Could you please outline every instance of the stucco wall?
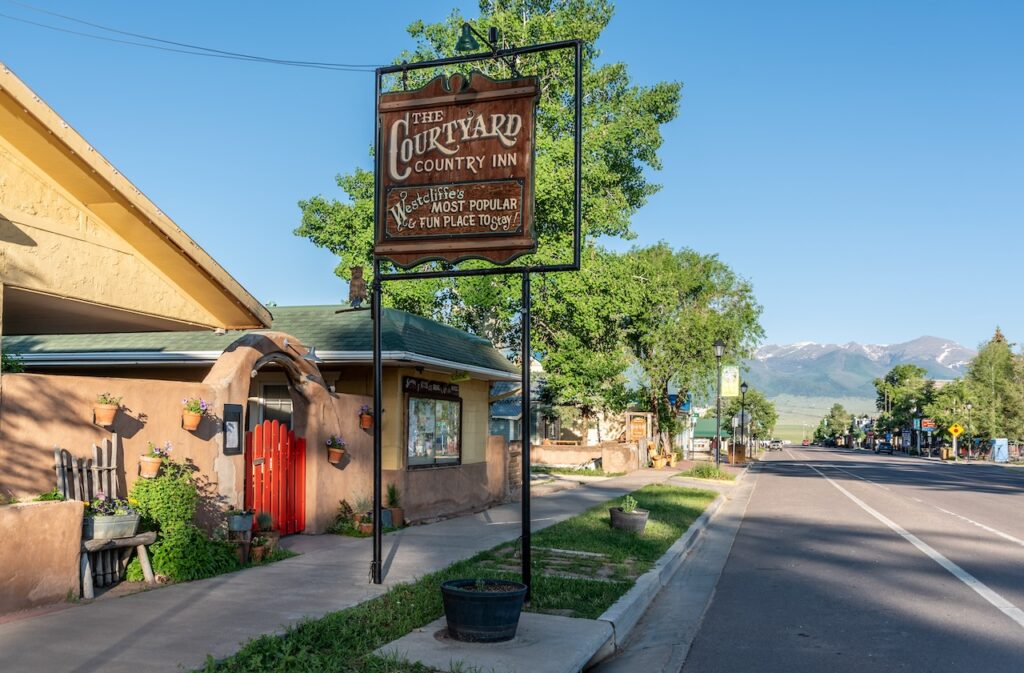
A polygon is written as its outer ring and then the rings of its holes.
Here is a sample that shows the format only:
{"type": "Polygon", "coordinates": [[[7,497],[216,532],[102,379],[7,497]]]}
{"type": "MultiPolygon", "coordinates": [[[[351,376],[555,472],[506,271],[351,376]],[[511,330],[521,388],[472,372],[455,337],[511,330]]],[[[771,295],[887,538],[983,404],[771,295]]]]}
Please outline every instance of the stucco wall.
{"type": "Polygon", "coordinates": [[[83,505],[78,502],[33,502],[0,506],[0,608],[0,614],[63,601],[70,595],[77,597],[79,593],[79,567],[83,505]]]}
{"type": "MultiPolygon", "coordinates": [[[[92,406],[97,395],[106,391],[124,398],[113,429],[118,435],[118,459],[126,473],[121,492],[125,494],[138,475],[138,457],[146,451],[149,440],[160,445],[171,440],[174,459],[190,459],[198,466],[211,503],[223,506],[243,504],[245,455],[224,456],[220,416],[224,404],[241,404],[244,409],[258,382],[266,378],[288,382],[293,405],[293,430],[307,441],[306,478],[306,533],[323,533],[333,520],[341,498],[355,506],[359,500],[372,498],[372,433],[359,428],[358,410],[363,404],[372,405],[372,397],[358,393],[366,379],[348,372],[330,373],[325,382],[314,365],[293,358],[283,346],[284,334],[267,333],[244,336],[226,349],[202,382],[28,374],[5,375],[0,418],[0,462],[8,467],[0,473],[0,490],[22,497],[50,490],[55,484],[52,449],[56,444],[85,459],[92,456],[92,446],[110,437],[110,431],[92,423],[92,406]],[[180,427],[181,398],[196,395],[211,403],[217,416],[205,417],[197,432],[187,432],[180,427]],[[338,466],[328,463],[324,442],[331,433],[340,434],[348,443],[348,454],[338,466]],[[280,371],[249,376],[265,356],[285,356],[292,371],[286,378],[280,371]],[[340,392],[332,394],[326,386],[332,380],[340,392]]],[[[463,404],[463,465],[407,470],[405,466],[405,404],[399,384],[403,375],[448,380],[443,374],[420,374],[414,369],[394,369],[386,371],[383,460],[384,484],[395,483],[401,495],[408,520],[415,521],[476,510],[506,499],[508,454],[503,442],[489,442],[487,432],[489,383],[484,380],[459,383],[463,404]]]]}
{"type": "Polygon", "coordinates": [[[149,440],[159,445],[170,440],[174,459],[192,459],[216,489],[222,479],[227,478],[224,490],[229,491],[241,486],[241,476],[230,471],[218,476],[213,463],[220,452],[221,437],[219,420],[206,416],[195,432],[181,429],[181,399],[187,396],[198,396],[212,403],[218,411],[228,399],[212,387],[199,383],[156,381],[119,378],[82,377],[31,374],[5,374],[3,381],[3,397],[0,409],[0,471],[0,488],[20,497],[29,496],[52,489],[56,484],[54,469],[54,446],[65,448],[74,456],[92,458],[92,444],[102,445],[111,435],[111,430],[94,424],[92,410],[96,397],[104,391],[123,398],[123,409],[117,413],[112,431],[118,435],[118,460],[127,478],[121,482],[121,489],[129,488],[138,476],[138,457],[146,452],[149,440]]]}
{"type": "Polygon", "coordinates": [[[635,444],[606,442],[596,446],[574,446],[542,445],[531,447],[530,464],[557,466],[580,466],[595,460],[601,460],[602,469],[606,472],[629,472],[640,468],[638,450],[635,444]]]}
{"type": "Polygon", "coordinates": [[[90,209],[84,206],[0,136],[0,239],[6,243],[4,253],[0,258],[0,277],[9,285],[199,324],[213,324],[209,313],[171,282],[90,209]]]}

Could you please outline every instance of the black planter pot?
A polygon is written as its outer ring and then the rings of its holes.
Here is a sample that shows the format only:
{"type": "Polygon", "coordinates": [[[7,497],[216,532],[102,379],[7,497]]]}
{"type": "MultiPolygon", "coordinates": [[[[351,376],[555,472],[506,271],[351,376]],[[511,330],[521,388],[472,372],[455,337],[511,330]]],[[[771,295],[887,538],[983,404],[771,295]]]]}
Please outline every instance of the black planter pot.
{"type": "Polygon", "coordinates": [[[621,507],[609,508],[611,519],[611,527],[627,531],[638,532],[642,532],[646,525],[648,519],[649,511],[637,508],[635,511],[628,513],[624,512],[621,507]]]}
{"type": "Polygon", "coordinates": [[[515,636],[522,607],[527,589],[526,585],[514,581],[490,579],[460,579],[445,581],[441,586],[443,600],[449,635],[456,640],[471,642],[498,642],[510,640],[515,636]]]}

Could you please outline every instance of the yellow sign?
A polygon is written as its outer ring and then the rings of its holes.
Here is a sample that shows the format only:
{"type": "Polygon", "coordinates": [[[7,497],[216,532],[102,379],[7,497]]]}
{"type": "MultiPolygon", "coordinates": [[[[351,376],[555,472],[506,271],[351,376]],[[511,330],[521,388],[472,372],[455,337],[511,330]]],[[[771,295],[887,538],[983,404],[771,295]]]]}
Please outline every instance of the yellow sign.
{"type": "Polygon", "coordinates": [[[956,438],[964,432],[964,428],[959,423],[955,423],[949,427],[948,432],[956,438]]]}
{"type": "Polygon", "coordinates": [[[733,366],[722,367],[721,377],[721,396],[724,398],[736,397],[740,396],[740,376],[739,367],[733,366]]]}

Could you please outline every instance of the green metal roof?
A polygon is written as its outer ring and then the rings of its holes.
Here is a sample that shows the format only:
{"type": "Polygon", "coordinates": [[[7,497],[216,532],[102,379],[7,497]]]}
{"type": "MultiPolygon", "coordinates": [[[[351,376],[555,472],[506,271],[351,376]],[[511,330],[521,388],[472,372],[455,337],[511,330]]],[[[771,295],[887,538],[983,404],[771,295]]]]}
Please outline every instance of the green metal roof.
{"type": "MultiPolygon", "coordinates": [[[[43,335],[3,337],[3,351],[23,355],[27,364],[42,364],[60,355],[62,364],[71,364],[77,354],[82,363],[96,363],[106,360],[101,356],[130,353],[145,356],[139,360],[155,362],[173,354],[203,354],[195,360],[207,359],[219,353],[244,334],[258,334],[269,330],[248,330],[218,334],[213,331],[43,335]]],[[[438,322],[395,309],[384,309],[382,324],[382,350],[387,358],[442,363],[447,363],[513,374],[519,372],[519,368],[502,355],[488,340],[438,322]]],[[[271,330],[295,336],[304,346],[315,346],[318,355],[327,362],[369,362],[372,357],[372,323],[370,310],[336,312],[347,307],[340,305],[272,307],[273,319],[271,330]]]]}
{"type": "MultiPolygon", "coordinates": [[[[716,437],[716,419],[713,417],[709,418],[701,418],[697,420],[694,426],[694,432],[693,437],[697,439],[712,439],[716,437]]],[[[731,430],[723,423],[721,430],[721,436],[724,438],[731,438],[731,430]]]]}

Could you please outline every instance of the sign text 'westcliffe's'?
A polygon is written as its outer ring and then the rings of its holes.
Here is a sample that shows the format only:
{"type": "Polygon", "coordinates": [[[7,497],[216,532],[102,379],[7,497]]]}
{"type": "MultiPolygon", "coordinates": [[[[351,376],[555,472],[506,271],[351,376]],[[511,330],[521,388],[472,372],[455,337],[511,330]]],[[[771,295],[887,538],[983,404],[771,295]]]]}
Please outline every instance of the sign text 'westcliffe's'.
{"type": "Polygon", "coordinates": [[[474,71],[468,81],[460,75],[437,77],[420,90],[381,94],[379,106],[379,218],[374,254],[407,268],[433,258],[452,262],[468,258],[482,258],[501,265],[536,249],[533,231],[533,190],[535,110],[539,90],[535,78],[496,81],[474,71]]]}

